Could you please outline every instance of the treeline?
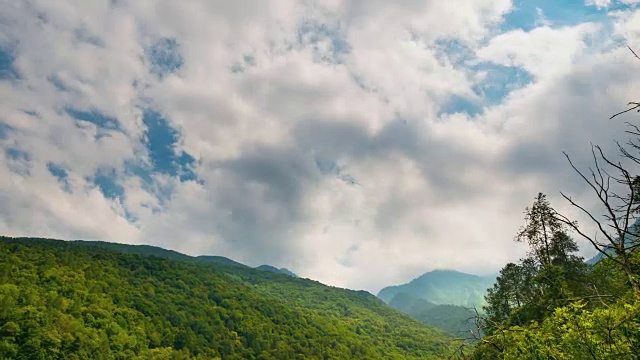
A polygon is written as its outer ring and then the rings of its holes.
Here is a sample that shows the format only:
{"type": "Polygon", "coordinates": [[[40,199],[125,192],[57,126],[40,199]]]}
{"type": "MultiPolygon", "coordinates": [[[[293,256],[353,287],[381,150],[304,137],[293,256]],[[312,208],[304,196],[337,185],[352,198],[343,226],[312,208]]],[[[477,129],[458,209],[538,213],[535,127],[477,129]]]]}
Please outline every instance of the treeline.
{"type": "Polygon", "coordinates": [[[328,287],[316,282],[244,267],[180,261],[154,256],[126,254],[88,244],[39,239],[16,239],[0,237],[0,359],[329,359],[443,359],[453,351],[452,338],[431,329],[388,307],[380,300],[368,293],[328,287]]]}

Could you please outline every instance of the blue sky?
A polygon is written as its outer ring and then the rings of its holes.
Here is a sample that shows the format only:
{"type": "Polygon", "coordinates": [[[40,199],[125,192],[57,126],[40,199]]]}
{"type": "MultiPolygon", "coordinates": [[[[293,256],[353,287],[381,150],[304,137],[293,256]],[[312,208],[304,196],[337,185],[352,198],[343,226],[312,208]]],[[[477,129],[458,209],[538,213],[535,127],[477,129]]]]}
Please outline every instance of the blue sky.
{"type": "Polygon", "coordinates": [[[608,144],[624,130],[600,120],[623,107],[637,92],[635,62],[624,45],[640,47],[637,1],[599,1],[600,7],[579,1],[467,0],[454,4],[440,2],[268,1],[223,5],[200,0],[183,6],[170,1],[107,2],[100,6],[74,0],[63,0],[54,7],[32,1],[29,6],[7,8],[0,17],[0,139],[3,155],[0,160],[0,227],[9,235],[85,238],[158,245],[193,254],[224,255],[252,265],[266,263],[335,285],[374,290],[438,267],[490,274],[524,252],[510,241],[521,222],[521,212],[540,190],[562,209],[570,211],[557,195],[560,187],[589,203],[584,187],[575,181],[558,154],[568,150],[580,165],[589,163],[583,145],[593,142],[608,144]]]}
{"type": "MultiPolygon", "coordinates": [[[[570,27],[589,22],[596,23],[606,28],[612,25],[609,13],[617,11],[626,11],[634,7],[630,4],[626,4],[615,1],[607,7],[588,6],[578,1],[563,1],[545,0],[539,1],[519,0],[513,2],[511,10],[505,15],[496,30],[497,34],[513,31],[523,31],[527,32],[542,26],[557,28],[570,27]]],[[[478,98],[474,99],[453,95],[449,101],[443,105],[442,113],[464,112],[471,116],[476,115],[488,106],[500,104],[509,93],[533,82],[533,76],[524,69],[516,66],[506,66],[478,60],[474,56],[472,51],[455,42],[443,42],[442,47],[443,51],[450,57],[455,59],[457,64],[464,66],[475,72],[484,71],[488,74],[485,79],[474,87],[473,92],[478,98]]],[[[618,40],[619,44],[624,43],[624,39],[614,37],[609,34],[608,42],[618,40]]]]}
{"type": "Polygon", "coordinates": [[[544,24],[549,24],[552,26],[569,26],[591,21],[602,22],[606,20],[608,11],[612,11],[630,7],[615,1],[612,7],[600,8],[596,6],[587,6],[579,1],[564,1],[542,0],[535,1],[519,0],[513,2],[515,10],[506,15],[500,29],[502,32],[517,29],[521,29],[527,31],[544,24]]]}

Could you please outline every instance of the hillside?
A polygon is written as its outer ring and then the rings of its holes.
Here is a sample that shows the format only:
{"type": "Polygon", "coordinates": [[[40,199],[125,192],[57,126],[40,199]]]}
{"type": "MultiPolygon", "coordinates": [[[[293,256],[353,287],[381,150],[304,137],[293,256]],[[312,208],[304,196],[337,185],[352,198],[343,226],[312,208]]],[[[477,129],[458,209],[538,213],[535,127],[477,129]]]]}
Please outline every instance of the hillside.
{"type": "Polygon", "coordinates": [[[475,306],[479,308],[485,303],[484,296],[488,288],[492,286],[495,281],[495,277],[491,276],[483,277],[450,270],[435,270],[424,274],[408,283],[400,285],[385,287],[378,293],[378,297],[388,303],[399,293],[404,293],[414,298],[425,300],[438,305],[457,305],[467,307],[471,307],[475,306]]]}
{"type": "Polygon", "coordinates": [[[434,304],[426,300],[416,298],[404,293],[398,293],[389,303],[390,306],[409,315],[431,327],[439,329],[458,337],[469,337],[469,330],[477,330],[472,319],[475,314],[472,310],[458,305],[440,305],[434,304]]]}
{"type": "Polygon", "coordinates": [[[454,346],[451,338],[392,309],[369,293],[329,287],[314,281],[217,262],[200,263],[170,252],[172,258],[119,252],[116,246],[99,246],[95,244],[38,239],[14,239],[0,236],[0,359],[69,359],[74,358],[113,359],[439,359],[451,352],[454,346]]]}

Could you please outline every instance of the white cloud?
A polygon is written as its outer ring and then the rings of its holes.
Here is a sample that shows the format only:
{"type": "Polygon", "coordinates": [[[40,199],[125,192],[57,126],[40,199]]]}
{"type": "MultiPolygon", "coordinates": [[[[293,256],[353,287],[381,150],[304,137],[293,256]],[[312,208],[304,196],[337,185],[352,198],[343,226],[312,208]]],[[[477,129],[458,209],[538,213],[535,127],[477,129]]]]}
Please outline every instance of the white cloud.
{"type": "MultiPolygon", "coordinates": [[[[0,45],[15,47],[19,81],[0,81],[0,122],[11,128],[0,142],[3,149],[19,149],[29,154],[29,160],[0,157],[0,226],[8,235],[33,235],[68,238],[99,238],[115,241],[156,244],[192,254],[220,254],[254,265],[262,263],[291,267],[296,273],[333,284],[371,290],[410,278],[432,268],[454,268],[466,271],[492,272],[524,252],[511,240],[522,219],[522,212],[538,191],[548,192],[555,205],[567,211],[556,191],[569,190],[590,201],[560,155],[567,149],[580,165],[589,162],[588,141],[606,144],[622,134],[620,127],[604,120],[638,93],[637,64],[624,48],[587,47],[584,37],[604,30],[596,22],[561,28],[542,27],[497,34],[501,17],[512,9],[511,1],[469,1],[455,5],[434,1],[327,1],[192,2],[187,5],[170,1],[68,2],[33,1],[16,3],[0,14],[0,45]],[[439,39],[460,42],[480,61],[523,68],[535,77],[534,83],[510,93],[498,104],[473,117],[463,113],[439,114],[452,95],[478,99],[474,89],[482,75],[442,55],[439,39]],[[149,174],[153,183],[132,174],[126,163],[152,164],[142,140],[145,131],[140,108],[148,106],[158,110],[181,135],[173,150],[192,153],[199,181],[182,182],[166,174],[149,174]],[[147,50],[165,37],[177,40],[183,66],[162,78],[153,75],[147,50]],[[64,111],[65,107],[97,111],[117,119],[122,130],[108,132],[84,121],[81,127],[64,111]],[[90,179],[100,168],[111,168],[126,194],[121,202],[104,197],[90,179]],[[70,193],[46,170],[50,161],[67,170],[70,193]],[[21,166],[30,174],[10,172],[9,166],[21,166]],[[158,189],[171,189],[163,199],[157,196],[158,189]]],[[[614,35],[638,42],[637,11],[616,14],[614,35]]]]}
{"type": "Polygon", "coordinates": [[[585,5],[590,6],[594,6],[598,8],[609,8],[613,3],[617,3],[629,5],[634,5],[640,3],[640,0],[619,0],[615,1],[611,0],[585,0],[585,5]]]}
{"type": "Polygon", "coordinates": [[[611,4],[611,0],[585,0],[585,5],[590,6],[595,6],[599,8],[605,8],[607,7],[611,4]]]}
{"type": "Polygon", "coordinates": [[[596,24],[586,23],[571,27],[556,29],[546,26],[536,28],[528,32],[519,29],[493,37],[488,44],[477,52],[479,60],[487,61],[506,66],[521,67],[540,80],[550,77],[566,74],[587,48],[583,40],[586,36],[594,33],[599,29],[596,24]]]}

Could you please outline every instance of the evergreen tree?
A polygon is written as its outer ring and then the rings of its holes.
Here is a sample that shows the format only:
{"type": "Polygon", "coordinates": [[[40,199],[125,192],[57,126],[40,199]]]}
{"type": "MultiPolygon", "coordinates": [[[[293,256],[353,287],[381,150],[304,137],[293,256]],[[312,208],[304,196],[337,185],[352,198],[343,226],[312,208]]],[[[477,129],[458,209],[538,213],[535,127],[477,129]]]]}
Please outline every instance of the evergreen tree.
{"type": "Polygon", "coordinates": [[[514,240],[529,244],[528,255],[517,264],[509,263],[501,271],[493,288],[489,289],[486,298],[487,304],[484,308],[486,316],[484,324],[489,335],[500,327],[525,324],[533,320],[541,320],[556,308],[566,304],[567,299],[578,294],[584,294],[587,290],[583,281],[587,273],[587,268],[582,258],[573,254],[578,250],[577,244],[566,232],[565,225],[554,217],[556,213],[544,194],[539,193],[532,206],[525,211],[525,223],[514,240]]]}

